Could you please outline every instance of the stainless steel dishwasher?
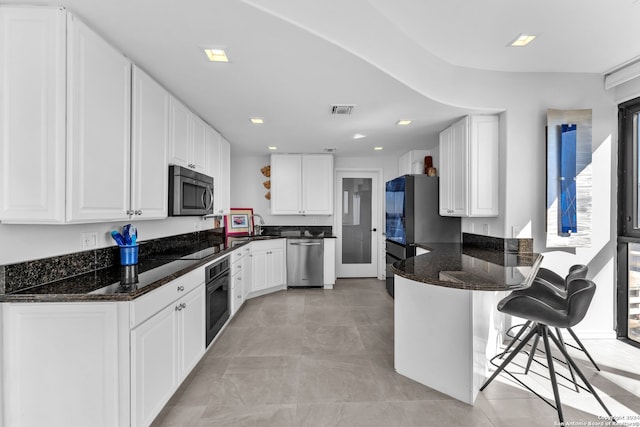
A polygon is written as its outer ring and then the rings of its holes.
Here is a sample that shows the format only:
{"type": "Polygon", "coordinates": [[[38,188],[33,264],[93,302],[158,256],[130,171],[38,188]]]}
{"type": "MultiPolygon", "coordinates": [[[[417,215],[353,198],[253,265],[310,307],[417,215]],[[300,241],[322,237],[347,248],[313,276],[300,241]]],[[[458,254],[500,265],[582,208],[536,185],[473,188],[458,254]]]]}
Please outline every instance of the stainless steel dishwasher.
{"type": "Polygon", "coordinates": [[[287,240],[287,287],[304,287],[323,286],[323,239],[295,239],[291,238],[287,240]]]}

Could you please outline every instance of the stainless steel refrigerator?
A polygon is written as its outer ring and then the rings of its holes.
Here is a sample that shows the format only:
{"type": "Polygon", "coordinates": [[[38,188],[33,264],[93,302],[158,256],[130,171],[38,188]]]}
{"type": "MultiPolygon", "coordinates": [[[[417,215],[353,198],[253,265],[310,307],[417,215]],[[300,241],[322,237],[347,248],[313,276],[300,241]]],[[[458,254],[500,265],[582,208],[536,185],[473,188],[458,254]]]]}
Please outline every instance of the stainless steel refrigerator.
{"type": "Polygon", "coordinates": [[[399,260],[415,256],[416,244],[421,243],[459,243],[461,239],[461,221],[459,217],[444,217],[439,215],[439,182],[437,177],[430,177],[426,175],[404,175],[385,183],[385,232],[386,238],[387,290],[393,297],[393,275],[390,271],[391,264],[399,260]]]}

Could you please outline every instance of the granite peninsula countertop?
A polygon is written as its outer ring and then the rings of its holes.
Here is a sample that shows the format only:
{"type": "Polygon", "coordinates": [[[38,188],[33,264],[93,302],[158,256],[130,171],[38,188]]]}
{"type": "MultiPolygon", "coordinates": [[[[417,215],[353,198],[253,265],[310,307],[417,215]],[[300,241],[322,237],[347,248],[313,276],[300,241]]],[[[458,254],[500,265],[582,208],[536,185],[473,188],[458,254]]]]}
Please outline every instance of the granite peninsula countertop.
{"type": "Polygon", "coordinates": [[[542,260],[542,255],[535,253],[507,252],[477,248],[453,243],[423,243],[418,246],[431,251],[425,254],[392,263],[392,272],[407,279],[432,285],[466,290],[507,291],[529,287],[535,276],[542,260]]]}

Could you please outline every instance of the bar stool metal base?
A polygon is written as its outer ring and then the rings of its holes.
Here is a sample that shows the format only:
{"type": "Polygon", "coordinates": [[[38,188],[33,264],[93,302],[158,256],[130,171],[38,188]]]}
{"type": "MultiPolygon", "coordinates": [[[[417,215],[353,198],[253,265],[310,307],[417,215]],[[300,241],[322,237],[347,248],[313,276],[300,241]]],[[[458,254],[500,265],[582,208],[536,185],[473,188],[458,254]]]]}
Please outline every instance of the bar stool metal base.
{"type": "Polygon", "coordinates": [[[505,370],[505,368],[532,338],[537,340],[541,337],[544,344],[550,378],[551,383],[554,395],[555,405],[547,399],[534,391],[516,378],[516,380],[541,399],[551,406],[557,411],[560,423],[564,426],[564,419],[553,360],[549,341],[549,337],[553,341],[555,345],[584,384],[588,390],[596,399],[605,411],[608,416],[615,422],[612,415],[600,397],[572,358],[570,357],[562,343],[551,333],[546,325],[537,323],[526,336],[508,356],[488,380],[483,385],[479,391],[483,391],[503,370],[515,379],[514,375],[505,370]]]}

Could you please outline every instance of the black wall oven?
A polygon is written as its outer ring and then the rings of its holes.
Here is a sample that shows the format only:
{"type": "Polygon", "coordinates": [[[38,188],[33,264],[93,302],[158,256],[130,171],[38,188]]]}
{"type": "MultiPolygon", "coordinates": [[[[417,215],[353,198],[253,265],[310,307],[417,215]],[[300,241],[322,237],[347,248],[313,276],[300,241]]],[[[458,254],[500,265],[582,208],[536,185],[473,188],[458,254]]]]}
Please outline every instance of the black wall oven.
{"type": "Polygon", "coordinates": [[[214,195],[214,182],[213,178],[204,174],[180,166],[172,165],[169,168],[169,204],[168,208],[170,216],[201,216],[213,213],[214,195]]]}
{"type": "Polygon", "coordinates": [[[216,335],[230,316],[229,305],[229,289],[230,281],[229,258],[225,257],[224,259],[217,261],[206,267],[205,271],[206,275],[206,323],[205,327],[206,331],[206,347],[210,344],[216,335]]]}

